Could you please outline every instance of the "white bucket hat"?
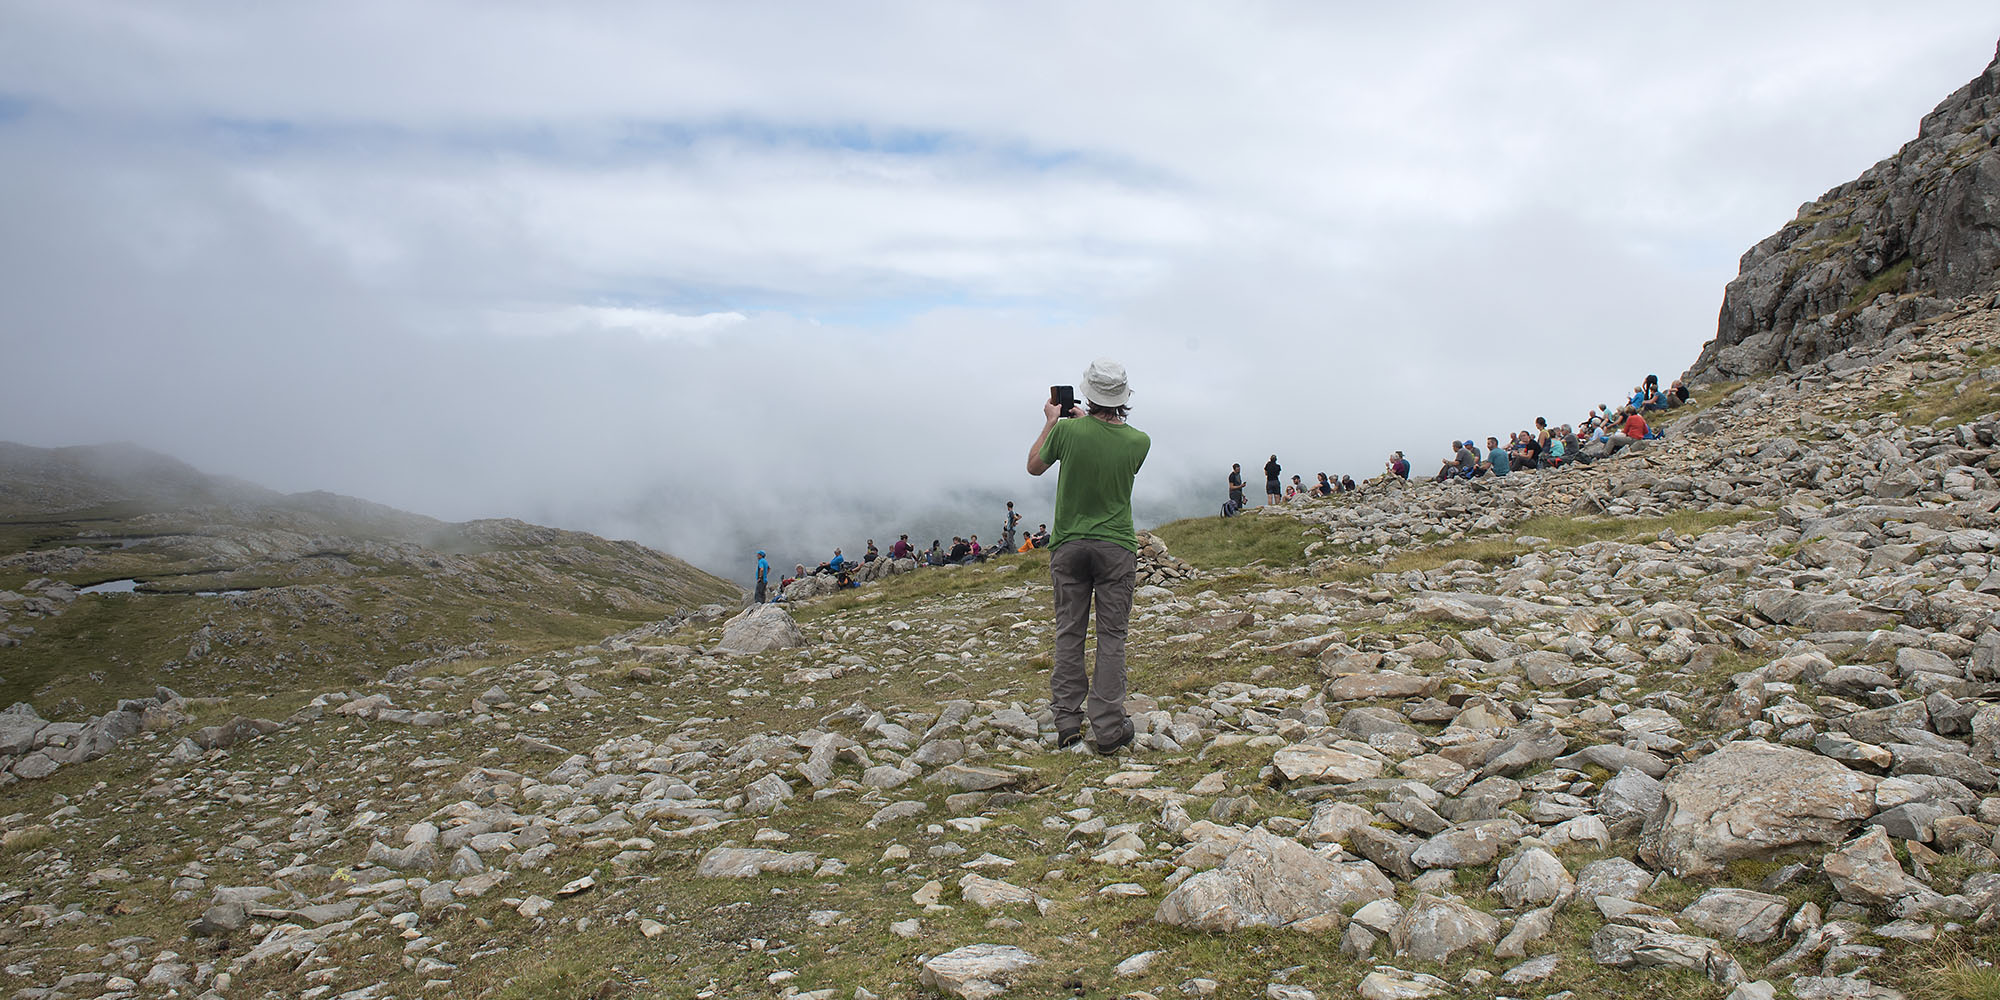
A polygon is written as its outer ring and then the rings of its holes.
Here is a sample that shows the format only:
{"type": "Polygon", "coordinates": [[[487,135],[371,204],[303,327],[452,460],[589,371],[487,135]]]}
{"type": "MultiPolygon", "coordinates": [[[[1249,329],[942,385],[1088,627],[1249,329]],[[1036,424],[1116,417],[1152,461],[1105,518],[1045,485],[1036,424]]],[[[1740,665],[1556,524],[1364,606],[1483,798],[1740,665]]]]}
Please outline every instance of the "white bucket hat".
{"type": "Polygon", "coordinates": [[[1084,397],[1088,402],[1105,407],[1116,407],[1126,405],[1131,395],[1125,368],[1117,362],[1107,358],[1100,358],[1093,361],[1083,375],[1081,381],[1084,397]]]}

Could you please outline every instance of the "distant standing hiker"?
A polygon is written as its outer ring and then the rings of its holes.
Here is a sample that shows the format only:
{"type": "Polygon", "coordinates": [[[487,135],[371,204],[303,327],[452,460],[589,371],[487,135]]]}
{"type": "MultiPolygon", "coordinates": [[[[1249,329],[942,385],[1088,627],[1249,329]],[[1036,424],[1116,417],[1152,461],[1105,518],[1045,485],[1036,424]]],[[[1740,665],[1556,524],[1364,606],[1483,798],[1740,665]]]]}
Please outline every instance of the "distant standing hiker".
{"type": "Polygon", "coordinates": [[[754,603],[761,604],[766,602],[768,576],[770,569],[765,550],[757,550],[755,592],[754,603]]]}
{"type": "Polygon", "coordinates": [[[1265,466],[1264,471],[1266,475],[1267,504],[1275,506],[1281,502],[1280,489],[1281,491],[1280,476],[1282,469],[1273,453],[1265,466]]]}
{"type": "Polygon", "coordinates": [[[1002,538],[1000,547],[1003,552],[1009,552],[1014,551],[1016,534],[1021,518],[1019,514],[1015,509],[1013,501],[1007,501],[1003,524],[1002,538]]]}
{"type": "Polygon", "coordinates": [[[1232,470],[1228,478],[1229,494],[1229,500],[1233,508],[1229,513],[1233,514],[1247,506],[1247,499],[1244,493],[1245,483],[1241,472],[1240,463],[1232,463],[1232,470]]]}
{"type": "Polygon", "coordinates": [[[1136,574],[1137,543],[1130,506],[1134,480],[1149,451],[1150,437],[1126,423],[1131,392],[1124,367],[1113,360],[1098,359],[1086,370],[1078,388],[1088,407],[1088,419],[1069,419],[1053,400],[1044,403],[1045,425],[1028,455],[1027,472],[1038,477],[1060,463],[1055,505],[1053,547],[1050,559],[1056,630],[1050,690],[1059,750],[1081,741],[1086,705],[1097,753],[1109,755],[1131,743],[1135,732],[1126,709],[1125,643],[1136,574]],[[1093,671],[1085,672],[1085,642],[1093,601],[1096,608],[1096,657],[1093,671]]]}

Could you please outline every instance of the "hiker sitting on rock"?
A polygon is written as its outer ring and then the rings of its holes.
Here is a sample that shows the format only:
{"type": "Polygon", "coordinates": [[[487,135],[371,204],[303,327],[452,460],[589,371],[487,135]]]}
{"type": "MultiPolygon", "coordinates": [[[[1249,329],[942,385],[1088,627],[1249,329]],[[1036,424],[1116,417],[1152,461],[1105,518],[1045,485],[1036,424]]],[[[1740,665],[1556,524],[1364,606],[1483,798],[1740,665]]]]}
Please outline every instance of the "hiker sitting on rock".
{"type": "Polygon", "coordinates": [[[954,536],[953,545],[946,556],[946,564],[962,565],[967,563],[970,553],[970,546],[964,539],[958,536],[954,536]]]}
{"type": "Polygon", "coordinates": [[[871,563],[875,561],[879,558],[879,553],[874,539],[868,539],[863,559],[863,563],[871,563]]]}
{"type": "Polygon", "coordinates": [[[1032,537],[1036,547],[1039,549],[1048,547],[1050,543],[1050,535],[1047,524],[1040,524],[1037,531],[1032,537]]]}
{"type": "Polygon", "coordinates": [[[1490,436],[1486,439],[1488,450],[1487,459],[1478,466],[1481,474],[1490,474],[1496,477],[1505,477],[1511,470],[1510,460],[1507,452],[1501,448],[1497,437],[1490,436]]]}
{"type": "Polygon", "coordinates": [[[907,533],[901,535],[891,548],[891,559],[896,560],[902,560],[911,558],[913,549],[908,539],[907,533]]]}
{"type": "Polygon", "coordinates": [[[1331,496],[1335,491],[1335,485],[1330,481],[1327,473],[1322,472],[1317,475],[1317,481],[1310,494],[1316,497],[1324,497],[1331,496]]]}
{"type": "Polygon", "coordinates": [[[1461,441],[1455,440],[1451,444],[1451,455],[1443,460],[1439,471],[1432,481],[1436,483],[1443,483],[1452,478],[1460,476],[1459,457],[1462,451],[1461,441]]]}
{"type": "Polygon", "coordinates": [[[1551,432],[1543,457],[1542,464],[1544,468],[1559,468],[1564,464],[1567,448],[1564,438],[1560,433],[1551,432]]]}
{"type": "Polygon", "coordinates": [[[1648,431],[1648,426],[1636,408],[1627,406],[1623,410],[1623,422],[1609,438],[1614,450],[1622,449],[1646,438],[1648,431]]]}

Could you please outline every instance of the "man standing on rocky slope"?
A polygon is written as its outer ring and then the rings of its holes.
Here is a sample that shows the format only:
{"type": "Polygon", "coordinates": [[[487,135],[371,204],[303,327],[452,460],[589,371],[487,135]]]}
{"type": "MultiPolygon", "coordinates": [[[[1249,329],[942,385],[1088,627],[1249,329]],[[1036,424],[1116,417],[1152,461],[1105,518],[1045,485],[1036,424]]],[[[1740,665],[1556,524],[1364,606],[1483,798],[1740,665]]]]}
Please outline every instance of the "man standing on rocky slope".
{"type": "Polygon", "coordinates": [[[1133,597],[1138,547],[1130,503],[1134,480],[1150,449],[1150,437],[1126,423],[1131,392],[1123,365],[1099,358],[1085,371],[1080,388],[1089,413],[1064,413],[1053,399],[1044,405],[1045,425],[1028,455],[1027,472],[1038,477],[1060,462],[1050,562],[1057,630],[1050,686],[1059,749],[1081,741],[1087,692],[1089,721],[1098,753],[1111,754],[1129,744],[1135,734],[1125,706],[1126,687],[1125,641],[1133,597]],[[1096,607],[1096,659],[1093,671],[1085,673],[1085,637],[1094,600],[1096,607]]]}

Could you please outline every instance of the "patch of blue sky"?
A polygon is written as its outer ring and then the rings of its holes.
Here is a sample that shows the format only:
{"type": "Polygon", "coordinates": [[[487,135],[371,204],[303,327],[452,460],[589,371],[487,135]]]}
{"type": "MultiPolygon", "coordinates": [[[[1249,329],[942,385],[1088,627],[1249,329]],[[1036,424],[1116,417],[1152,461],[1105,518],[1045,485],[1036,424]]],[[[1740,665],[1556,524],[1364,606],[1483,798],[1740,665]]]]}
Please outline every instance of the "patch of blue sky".
{"type": "Polygon", "coordinates": [[[0,125],[5,125],[26,117],[34,110],[34,104],[26,98],[0,92],[0,125]]]}
{"type": "Polygon", "coordinates": [[[899,159],[950,160],[1005,173],[1040,174],[1071,171],[1114,177],[1125,183],[1148,185],[1169,181],[1162,171],[1097,151],[1073,148],[1048,148],[1006,137],[990,137],[954,130],[870,126],[862,123],[804,124],[745,118],[652,122],[472,125],[426,130],[362,122],[328,122],[212,117],[199,120],[198,132],[227,156],[260,157],[317,153],[513,156],[550,163],[600,167],[688,158],[707,146],[725,144],[773,151],[845,152],[899,159]]]}
{"type": "Polygon", "coordinates": [[[982,295],[962,290],[910,290],[835,299],[762,288],[740,287],[736,288],[684,289],[648,294],[601,290],[585,299],[593,306],[664,311],[681,315],[734,312],[750,315],[781,315],[826,326],[859,330],[895,328],[930,313],[945,311],[970,311],[1000,313],[1027,318],[1043,325],[1072,325],[1090,318],[1074,301],[1027,296],[982,295]]]}
{"type": "Polygon", "coordinates": [[[1042,149],[1015,141],[986,139],[969,133],[939,129],[876,127],[858,123],[822,125],[786,123],[740,118],[696,122],[665,122],[633,123],[619,144],[620,152],[636,156],[684,152],[710,142],[726,142],[777,149],[854,152],[895,157],[962,157],[983,160],[995,166],[1039,172],[1071,167],[1108,166],[1102,159],[1080,149],[1042,149]]]}

